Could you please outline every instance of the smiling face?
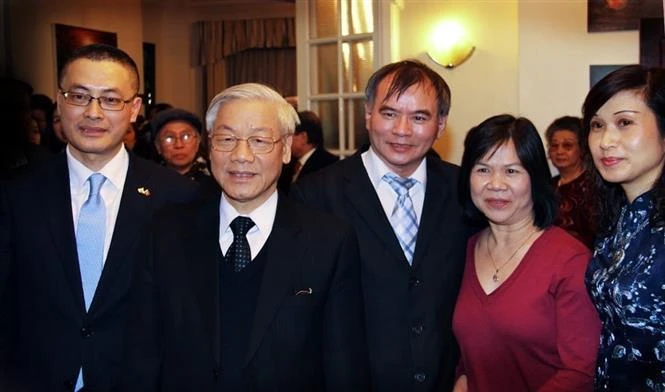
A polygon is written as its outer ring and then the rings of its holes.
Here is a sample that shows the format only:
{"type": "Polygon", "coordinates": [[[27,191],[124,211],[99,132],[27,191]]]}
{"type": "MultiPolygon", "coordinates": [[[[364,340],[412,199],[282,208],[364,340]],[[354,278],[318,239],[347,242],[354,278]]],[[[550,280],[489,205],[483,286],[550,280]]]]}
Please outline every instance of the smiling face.
{"type": "Polygon", "coordinates": [[[638,92],[628,90],[617,93],[604,104],[590,120],[589,146],[595,165],[601,175],[606,181],[620,184],[630,201],[652,188],[663,168],[665,153],[665,141],[658,129],[655,115],[638,92]]]}
{"type": "Polygon", "coordinates": [[[470,176],[470,192],[473,203],[487,218],[490,223],[498,225],[519,226],[521,222],[533,220],[533,202],[531,194],[531,182],[530,177],[517,155],[513,141],[509,141],[495,148],[490,149],[472,168],[470,176]]]}
{"type": "Polygon", "coordinates": [[[136,119],[141,106],[141,97],[132,97],[136,94],[135,87],[135,79],[128,67],[116,62],[107,60],[95,61],[83,58],[75,60],[68,65],[60,84],[60,88],[66,92],[75,92],[89,94],[96,97],[103,96],[120,98],[124,100],[132,99],[130,103],[125,104],[122,110],[118,111],[102,110],[97,100],[93,100],[86,106],[76,106],[65,102],[64,96],[59,93],[57,99],[57,106],[60,113],[63,132],[70,145],[71,152],[78,160],[92,170],[99,170],[114,156],[123,145],[123,138],[130,123],[136,119]]]}
{"type": "Polygon", "coordinates": [[[392,81],[392,75],[379,82],[375,99],[371,106],[367,103],[365,118],[371,144],[373,149],[390,170],[403,177],[408,177],[417,169],[425,155],[442,132],[445,126],[446,118],[438,114],[437,98],[433,89],[429,83],[425,85],[416,84],[408,88],[399,98],[395,94],[386,100],[386,95],[392,81]]]}
{"type": "Polygon", "coordinates": [[[577,135],[573,131],[561,129],[554,132],[549,143],[548,152],[553,165],[560,171],[569,171],[573,172],[582,166],[581,151],[577,135]]]}
{"type": "Polygon", "coordinates": [[[222,187],[223,191],[231,205],[241,213],[249,213],[258,207],[270,197],[275,190],[282,166],[290,161],[291,155],[291,136],[282,138],[282,132],[277,116],[277,112],[273,103],[263,100],[243,100],[239,99],[224,103],[220,108],[215,120],[213,130],[213,135],[231,135],[243,139],[253,136],[268,137],[278,141],[271,152],[263,154],[254,154],[245,141],[239,141],[236,147],[230,152],[222,152],[211,149],[210,156],[213,175],[222,187]]]}

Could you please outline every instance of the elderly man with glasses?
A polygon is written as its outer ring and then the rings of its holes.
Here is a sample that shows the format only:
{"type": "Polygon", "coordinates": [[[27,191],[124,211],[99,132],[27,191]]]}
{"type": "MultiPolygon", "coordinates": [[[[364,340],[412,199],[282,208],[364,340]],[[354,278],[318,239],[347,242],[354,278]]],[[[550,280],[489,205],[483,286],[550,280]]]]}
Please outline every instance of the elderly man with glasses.
{"type": "Polygon", "coordinates": [[[123,146],[123,138],[130,123],[136,119],[143,101],[138,95],[139,77],[135,62],[123,50],[104,45],[91,45],[79,49],[69,58],[60,73],[57,106],[68,145],[65,150],[43,165],[0,187],[0,391],[110,391],[117,379],[120,366],[129,289],[135,267],[139,238],[146,223],[151,219],[153,212],[168,205],[188,201],[194,197],[197,186],[174,172],[129,154],[123,146]]]}
{"type": "Polygon", "coordinates": [[[263,85],[251,83],[230,87],[213,98],[206,115],[212,172],[223,190],[216,199],[165,211],[159,215],[149,233],[143,260],[138,269],[126,344],[127,361],[121,391],[369,391],[368,358],[365,344],[358,247],[353,229],[335,218],[289,202],[276,188],[282,165],[290,160],[292,136],[298,117],[295,111],[278,93],[263,85]]]}

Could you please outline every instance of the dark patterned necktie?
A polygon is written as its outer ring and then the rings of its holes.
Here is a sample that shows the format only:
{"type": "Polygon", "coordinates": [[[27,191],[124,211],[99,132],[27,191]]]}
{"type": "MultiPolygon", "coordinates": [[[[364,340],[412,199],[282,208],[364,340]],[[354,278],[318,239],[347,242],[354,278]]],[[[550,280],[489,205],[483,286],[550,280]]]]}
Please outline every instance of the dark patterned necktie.
{"type": "Polygon", "coordinates": [[[247,266],[251,260],[251,254],[249,244],[246,237],[247,233],[255,224],[249,217],[238,216],[231,222],[230,226],[234,236],[233,241],[227,253],[226,259],[233,264],[234,270],[235,272],[239,272],[247,266]]]}

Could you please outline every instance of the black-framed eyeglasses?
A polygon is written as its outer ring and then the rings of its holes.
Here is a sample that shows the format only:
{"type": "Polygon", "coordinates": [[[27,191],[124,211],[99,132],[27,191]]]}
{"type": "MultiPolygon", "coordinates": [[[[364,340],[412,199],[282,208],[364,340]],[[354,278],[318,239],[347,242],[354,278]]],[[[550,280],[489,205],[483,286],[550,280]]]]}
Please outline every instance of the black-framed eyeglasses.
{"type": "Polygon", "coordinates": [[[173,134],[166,134],[160,136],[160,141],[164,144],[169,145],[173,145],[179,140],[184,144],[190,144],[196,141],[198,137],[198,134],[194,132],[186,132],[179,135],[173,134]]]}
{"type": "Polygon", "coordinates": [[[256,136],[251,136],[247,138],[240,138],[230,134],[213,134],[209,137],[212,150],[223,152],[232,152],[238,145],[239,141],[245,141],[252,153],[259,154],[266,154],[273,151],[275,144],[281,142],[286,135],[284,135],[276,139],[270,137],[256,136]]]}
{"type": "Polygon", "coordinates": [[[103,96],[95,97],[89,94],[81,92],[65,91],[60,88],[59,93],[62,94],[66,103],[76,106],[88,106],[92,100],[97,100],[100,106],[103,110],[116,111],[123,110],[126,104],[131,102],[137,96],[136,94],[126,101],[119,97],[107,96],[103,96]]]}

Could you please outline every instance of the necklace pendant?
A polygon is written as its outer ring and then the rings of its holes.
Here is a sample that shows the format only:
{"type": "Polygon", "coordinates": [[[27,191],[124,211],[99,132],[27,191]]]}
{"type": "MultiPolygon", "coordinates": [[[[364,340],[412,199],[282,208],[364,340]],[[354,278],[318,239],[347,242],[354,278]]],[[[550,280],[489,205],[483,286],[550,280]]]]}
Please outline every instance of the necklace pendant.
{"type": "Polygon", "coordinates": [[[498,274],[498,270],[496,270],[492,277],[493,282],[497,283],[499,281],[498,274]]]}

